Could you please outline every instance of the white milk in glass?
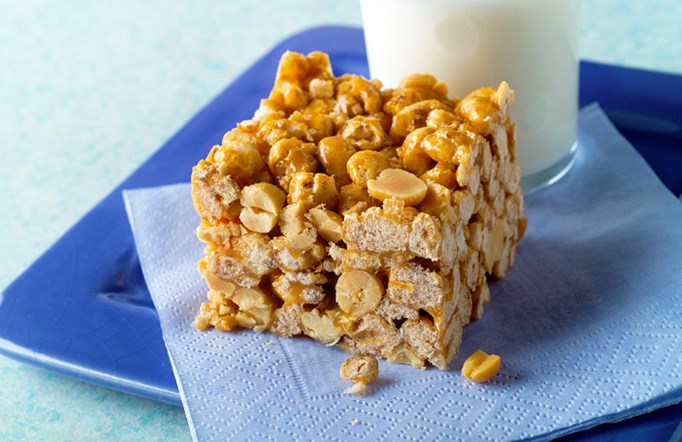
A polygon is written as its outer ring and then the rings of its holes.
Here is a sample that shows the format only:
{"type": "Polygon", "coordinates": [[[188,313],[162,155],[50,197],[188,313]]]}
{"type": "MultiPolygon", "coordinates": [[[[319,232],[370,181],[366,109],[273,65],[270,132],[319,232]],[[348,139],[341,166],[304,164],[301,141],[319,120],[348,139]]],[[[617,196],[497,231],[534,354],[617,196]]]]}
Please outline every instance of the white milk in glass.
{"type": "Polygon", "coordinates": [[[381,79],[385,86],[395,86],[401,77],[416,72],[428,72],[447,83],[450,97],[460,98],[480,86],[496,86],[505,79],[516,92],[516,102],[511,115],[517,125],[517,146],[524,179],[540,176],[545,183],[567,168],[571,158],[576,137],[578,102],[578,0],[361,0],[362,12],[371,77],[381,79]]]}

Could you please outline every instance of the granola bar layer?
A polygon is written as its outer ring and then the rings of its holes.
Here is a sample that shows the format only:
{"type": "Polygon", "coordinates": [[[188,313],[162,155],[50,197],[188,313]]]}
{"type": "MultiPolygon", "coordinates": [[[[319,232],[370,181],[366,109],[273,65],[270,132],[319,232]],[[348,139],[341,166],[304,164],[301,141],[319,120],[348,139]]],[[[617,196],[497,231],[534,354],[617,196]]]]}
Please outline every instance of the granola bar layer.
{"type": "Polygon", "coordinates": [[[288,337],[303,334],[330,346],[336,344],[350,353],[381,356],[389,361],[423,367],[428,363],[445,370],[459,349],[464,325],[483,314],[483,305],[490,301],[489,278],[502,278],[513,264],[516,244],[526,228],[515,142],[515,127],[508,114],[515,95],[504,82],[497,88],[480,88],[460,100],[448,98],[446,86],[428,74],[417,74],[404,78],[396,89],[383,88],[381,82],[354,75],[333,76],[327,55],[286,52],[281,59],[274,86],[268,98],[262,100],[252,119],[240,123],[192,169],[192,198],[201,220],[197,235],[207,246],[198,267],[208,286],[208,301],[202,304],[194,325],[200,329],[211,327],[226,331],[238,326],[288,337]]]}

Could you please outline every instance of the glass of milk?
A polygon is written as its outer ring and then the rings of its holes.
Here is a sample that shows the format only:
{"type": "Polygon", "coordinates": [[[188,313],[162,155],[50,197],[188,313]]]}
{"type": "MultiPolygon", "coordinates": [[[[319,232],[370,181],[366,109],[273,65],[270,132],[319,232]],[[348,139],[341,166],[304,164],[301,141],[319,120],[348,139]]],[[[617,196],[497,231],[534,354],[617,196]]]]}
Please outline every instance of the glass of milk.
{"type": "Polygon", "coordinates": [[[481,86],[496,86],[504,79],[516,92],[516,103],[512,109],[512,117],[517,125],[517,146],[522,173],[522,187],[527,191],[556,181],[570,169],[575,151],[578,104],[578,0],[360,0],[371,77],[380,79],[386,87],[395,86],[403,76],[418,72],[427,72],[446,82],[450,97],[459,98],[481,86]]]}

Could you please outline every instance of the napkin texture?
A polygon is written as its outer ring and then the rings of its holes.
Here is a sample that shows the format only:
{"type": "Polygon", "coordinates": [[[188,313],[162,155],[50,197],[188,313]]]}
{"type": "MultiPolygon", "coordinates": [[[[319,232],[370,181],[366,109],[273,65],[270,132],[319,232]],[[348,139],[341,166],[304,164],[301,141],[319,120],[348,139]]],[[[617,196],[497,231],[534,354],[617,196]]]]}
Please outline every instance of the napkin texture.
{"type": "Polygon", "coordinates": [[[573,169],[556,184],[526,196],[528,230],[518,247],[516,263],[506,278],[492,285],[492,300],[481,319],[466,326],[461,349],[449,372],[380,362],[380,378],[360,397],[341,393],[351,384],[339,378],[338,368],[348,354],[305,338],[283,339],[267,333],[199,331],[190,326],[207,291],[195,267],[203,248],[193,234],[199,220],[191,204],[189,184],[127,191],[124,196],[144,275],[155,305],[193,436],[199,440],[422,440],[426,439],[473,440],[547,439],[609,421],[619,420],[682,400],[682,205],[661,183],[645,162],[617,131],[596,104],[581,110],[579,121],[579,147],[573,169]],[[479,348],[502,356],[502,369],[490,382],[481,385],[470,382],[459,373],[463,360],[479,348]]]}

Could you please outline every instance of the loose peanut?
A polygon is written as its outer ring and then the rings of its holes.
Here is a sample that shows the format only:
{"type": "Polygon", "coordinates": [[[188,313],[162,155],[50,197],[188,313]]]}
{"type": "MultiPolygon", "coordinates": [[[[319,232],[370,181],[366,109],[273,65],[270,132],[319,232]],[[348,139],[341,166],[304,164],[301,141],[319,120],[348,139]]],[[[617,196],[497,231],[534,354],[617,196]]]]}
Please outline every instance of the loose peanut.
{"type": "Polygon", "coordinates": [[[497,355],[489,355],[481,350],[477,350],[474,354],[469,357],[464,363],[462,369],[462,374],[475,382],[480,383],[486,382],[492,378],[499,370],[500,366],[500,357],[497,355]]]}
{"type": "Polygon", "coordinates": [[[344,393],[357,394],[363,394],[368,384],[374,382],[378,376],[378,364],[377,359],[373,356],[354,356],[344,361],[340,368],[340,376],[344,379],[356,383],[347,389],[344,393]]]}
{"type": "Polygon", "coordinates": [[[368,180],[367,185],[368,191],[371,196],[382,201],[388,198],[395,197],[403,201],[405,205],[413,206],[419,204],[424,198],[426,194],[427,188],[426,184],[420,179],[414,175],[406,171],[399,169],[385,169],[376,179],[368,180]]]}

